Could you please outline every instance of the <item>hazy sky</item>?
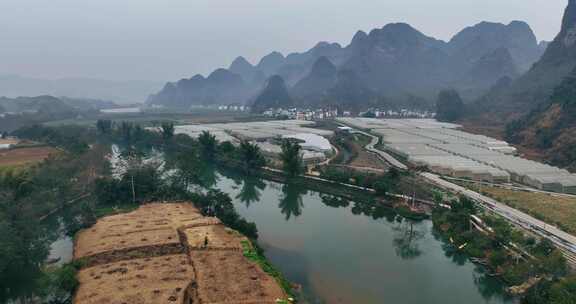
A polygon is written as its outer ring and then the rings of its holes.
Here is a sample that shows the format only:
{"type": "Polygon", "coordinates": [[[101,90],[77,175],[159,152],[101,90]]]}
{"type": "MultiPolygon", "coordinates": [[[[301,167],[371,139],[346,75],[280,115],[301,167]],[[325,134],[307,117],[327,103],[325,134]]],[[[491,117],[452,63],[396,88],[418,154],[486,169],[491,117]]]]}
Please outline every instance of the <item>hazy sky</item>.
{"type": "Polygon", "coordinates": [[[207,73],[217,67],[226,66],[238,55],[242,55],[254,63],[262,56],[274,50],[286,53],[308,49],[319,41],[338,42],[346,46],[357,29],[368,30],[393,22],[408,22],[427,35],[446,40],[464,27],[484,20],[507,23],[513,20],[524,20],[530,24],[539,39],[551,40],[559,30],[561,15],[568,0],[0,0],[0,74],[16,74],[43,78],[84,77],[111,79],[173,80],[199,73],[207,73]]]}

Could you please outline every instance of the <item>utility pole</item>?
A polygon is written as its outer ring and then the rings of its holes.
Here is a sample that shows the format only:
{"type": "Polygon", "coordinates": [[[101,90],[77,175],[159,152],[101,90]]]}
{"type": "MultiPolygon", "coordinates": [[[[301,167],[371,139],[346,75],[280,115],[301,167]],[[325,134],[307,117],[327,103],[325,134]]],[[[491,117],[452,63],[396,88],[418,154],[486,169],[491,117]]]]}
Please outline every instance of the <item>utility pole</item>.
{"type": "Polygon", "coordinates": [[[132,194],[133,202],[135,205],[136,201],[135,186],[134,180],[134,176],[132,173],[131,178],[131,182],[132,194]]]}

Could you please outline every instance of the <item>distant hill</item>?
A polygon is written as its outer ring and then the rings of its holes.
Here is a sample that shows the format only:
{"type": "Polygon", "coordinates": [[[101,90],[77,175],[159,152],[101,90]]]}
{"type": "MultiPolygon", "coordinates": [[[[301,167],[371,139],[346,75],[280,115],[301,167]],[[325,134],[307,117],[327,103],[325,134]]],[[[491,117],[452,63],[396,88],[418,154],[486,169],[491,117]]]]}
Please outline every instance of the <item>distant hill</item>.
{"type": "Polygon", "coordinates": [[[545,157],[552,162],[557,165],[570,168],[571,170],[576,171],[576,69],[557,87],[547,103],[543,103],[533,110],[530,114],[523,118],[510,124],[507,130],[508,139],[513,142],[542,152],[545,157]]]}
{"type": "Polygon", "coordinates": [[[60,96],[67,96],[73,98],[85,98],[105,100],[111,100],[117,103],[122,104],[142,103],[152,93],[157,91],[162,88],[162,83],[151,81],[116,81],[82,78],[66,78],[54,80],[23,77],[11,75],[0,76],[0,96],[5,96],[11,98],[15,98],[21,96],[39,96],[43,95],[60,96]]]}
{"type": "Polygon", "coordinates": [[[309,73],[303,78],[296,83],[292,89],[293,94],[302,100],[320,100],[326,98],[329,90],[336,85],[338,68],[326,57],[322,56],[314,63],[309,73]]]}
{"type": "Polygon", "coordinates": [[[462,74],[461,78],[454,83],[453,87],[458,87],[463,94],[468,97],[480,96],[487,93],[492,87],[498,84],[498,79],[516,79],[520,74],[518,66],[514,62],[514,60],[508,48],[498,48],[493,51],[483,56],[477,60],[468,68],[466,72],[462,74]]]}
{"type": "Polygon", "coordinates": [[[277,75],[282,78],[295,104],[312,107],[323,104],[337,104],[348,107],[363,108],[379,103],[394,106],[394,99],[399,104],[419,104],[423,101],[433,108],[435,98],[440,91],[447,88],[457,89],[465,100],[472,101],[485,94],[503,77],[514,79],[538,60],[544,51],[546,43],[538,43],[528,24],[518,21],[507,24],[484,22],[462,30],[448,42],[429,37],[406,23],[394,23],[368,32],[358,31],[346,47],[337,43],[321,42],[305,52],[289,54],[285,56],[278,52],[273,52],[265,56],[255,65],[240,57],[236,58],[228,68],[217,70],[219,74],[226,75],[229,81],[214,84],[200,76],[169,83],[159,93],[149,96],[148,103],[169,106],[187,107],[197,105],[240,103],[249,104],[255,100],[269,77],[277,75]],[[343,88],[354,89],[350,93],[343,88]]]}
{"type": "MultiPolygon", "coordinates": [[[[500,119],[510,120],[527,113],[543,102],[547,102],[555,87],[559,85],[565,77],[569,75],[576,66],[576,0],[569,0],[562,23],[561,31],[551,43],[547,45],[545,52],[529,71],[514,81],[506,88],[499,87],[497,92],[491,92],[476,103],[477,108],[488,117],[496,117],[500,119]]],[[[541,50],[546,43],[538,45],[541,50]]]]}
{"type": "Polygon", "coordinates": [[[285,83],[282,77],[277,75],[274,75],[268,79],[266,84],[264,88],[256,98],[253,103],[252,111],[256,113],[260,113],[270,108],[282,108],[286,109],[294,107],[294,102],[292,98],[289,93],[285,83]]]}
{"type": "Polygon", "coordinates": [[[487,124],[490,120],[499,119],[503,121],[517,118],[508,124],[506,134],[508,140],[538,152],[545,158],[555,164],[576,171],[576,0],[570,0],[563,17],[561,32],[548,46],[544,55],[526,74],[514,81],[502,81],[499,86],[494,87],[489,94],[480,101],[477,107],[483,110],[482,117],[487,124]]]}
{"type": "Polygon", "coordinates": [[[253,84],[244,80],[241,76],[226,69],[218,69],[205,78],[201,75],[197,75],[189,79],[183,79],[175,83],[169,83],[157,94],[149,96],[148,103],[157,104],[168,106],[181,108],[193,105],[208,105],[216,103],[223,104],[239,103],[243,104],[246,100],[254,95],[260,87],[260,84],[253,84]]]}
{"type": "Polygon", "coordinates": [[[471,27],[466,28],[454,36],[450,41],[448,47],[452,58],[458,62],[468,66],[474,65],[477,60],[493,52],[498,49],[507,49],[510,53],[517,68],[522,73],[530,69],[533,63],[537,61],[545,50],[545,45],[539,45],[533,32],[527,23],[520,21],[514,21],[507,25],[499,23],[483,22],[471,27]]]}
{"type": "Polygon", "coordinates": [[[47,95],[31,97],[20,97],[14,98],[0,97],[0,113],[4,113],[8,112],[13,113],[31,113],[36,112],[46,114],[56,114],[71,113],[100,110],[101,109],[118,107],[118,105],[110,101],[99,100],[95,99],[80,99],[64,97],[59,98],[47,95]]]}
{"type": "Polygon", "coordinates": [[[36,97],[20,97],[12,99],[4,97],[0,98],[0,105],[4,110],[6,112],[19,113],[26,112],[53,113],[58,113],[73,112],[75,108],[60,99],[50,96],[40,96],[36,97]]]}

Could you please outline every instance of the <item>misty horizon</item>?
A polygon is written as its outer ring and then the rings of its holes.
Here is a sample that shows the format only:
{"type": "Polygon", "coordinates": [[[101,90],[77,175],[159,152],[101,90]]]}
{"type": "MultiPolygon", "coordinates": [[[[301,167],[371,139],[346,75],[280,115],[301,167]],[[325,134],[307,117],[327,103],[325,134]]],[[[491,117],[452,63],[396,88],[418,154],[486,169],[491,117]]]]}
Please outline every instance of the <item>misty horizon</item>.
{"type": "Polygon", "coordinates": [[[28,78],[51,79],[74,78],[124,81],[137,80],[166,82],[201,74],[206,75],[220,67],[226,68],[238,56],[242,56],[255,65],[262,56],[276,50],[284,54],[306,51],[320,41],[335,42],[346,46],[358,30],[368,31],[395,22],[407,23],[428,36],[447,41],[460,30],[483,21],[509,23],[514,20],[525,21],[531,26],[538,40],[551,41],[559,30],[562,11],[567,3],[563,0],[532,3],[515,0],[504,3],[494,0],[473,4],[450,0],[437,1],[430,3],[420,0],[355,3],[349,1],[327,2],[323,0],[314,2],[296,1],[271,5],[264,0],[252,0],[241,5],[232,5],[227,1],[198,1],[192,4],[178,0],[168,3],[126,1],[121,4],[106,1],[77,3],[69,0],[52,1],[49,6],[36,0],[17,1],[7,0],[0,4],[0,10],[6,13],[0,21],[3,28],[0,38],[5,46],[0,52],[0,75],[15,75],[28,78]]]}

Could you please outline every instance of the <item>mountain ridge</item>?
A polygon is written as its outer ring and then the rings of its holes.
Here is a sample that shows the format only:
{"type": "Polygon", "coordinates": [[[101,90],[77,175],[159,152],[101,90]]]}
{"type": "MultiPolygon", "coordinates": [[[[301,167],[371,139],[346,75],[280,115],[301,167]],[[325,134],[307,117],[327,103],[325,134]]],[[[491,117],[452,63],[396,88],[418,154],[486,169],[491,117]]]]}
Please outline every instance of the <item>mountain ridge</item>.
{"type": "Polygon", "coordinates": [[[429,100],[431,106],[438,92],[449,87],[465,91],[462,96],[470,101],[481,96],[502,77],[517,77],[518,73],[509,71],[521,71],[524,66],[532,63],[544,47],[537,40],[529,26],[524,22],[514,21],[506,24],[484,22],[464,29],[447,42],[428,36],[406,23],[392,23],[368,32],[358,30],[346,46],[324,41],[301,53],[291,53],[285,56],[278,52],[273,52],[261,58],[255,66],[242,57],[237,57],[229,67],[228,72],[240,76],[244,82],[230,87],[218,86],[219,90],[207,90],[202,87],[194,89],[187,86],[186,80],[173,83],[148,99],[149,103],[170,106],[175,105],[186,107],[197,105],[223,104],[231,102],[249,104],[256,98],[270,77],[277,75],[281,77],[298,105],[313,106],[342,100],[344,96],[334,96],[338,89],[330,90],[329,84],[336,87],[338,71],[346,71],[342,75],[353,75],[355,85],[370,92],[370,100],[357,100],[358,108],[367,107],[377,96],[390,100],[402,96],[410,95],[429,100]],[[323,57],[336,68],[319,87],[305,82],[321,81],[314,73],[314,65],[323,57]],[[512,59],[507,56],[495,57],[502,59],[503,66],[485,64],[487,56],[501,49],[507,49],[512,59]],[[467,79],[466,83],[460,82],[465,74],[476,74],[480,76],[467,79]],[[514,33],[520,33],[521,37],[514,37],[514,33]],[[484,68],[480,73],[479,65],[484,68]]]}
{"type": "Polygon", "coordinates": [[[492,117],[502,120],[510,121],[529,112],[541,103],[547,102],[553,91],[576,67],[576,0],[569,0],[562,19],[562,27],[559,33],[552,42],[547,45],[544,53],[538,61],[532,65],[531,69],[513,82],[510,87],[497,93],[491,92],[476,102],[476,107],[480,113],[486,117],[492,117]]]}

